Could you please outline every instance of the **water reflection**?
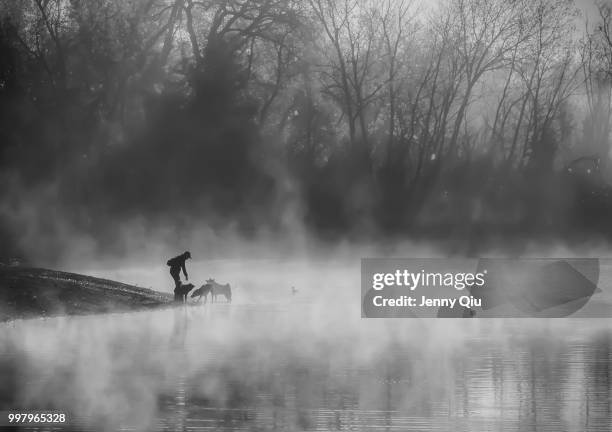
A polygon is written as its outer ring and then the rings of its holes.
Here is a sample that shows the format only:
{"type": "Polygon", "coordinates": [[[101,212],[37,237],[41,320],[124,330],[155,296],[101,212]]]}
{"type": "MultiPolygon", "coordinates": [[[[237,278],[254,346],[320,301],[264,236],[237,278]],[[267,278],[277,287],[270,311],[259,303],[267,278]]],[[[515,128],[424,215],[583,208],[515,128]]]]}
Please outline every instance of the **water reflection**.
{"type": "Polygon", "coordinates": [[[26,321],[6,324],[0,330],[0,375],[3,385],[0,394],[0,409],[55,409],[70,412],[75,430],[322,430],[559,431],[566,430],[607,431],[612,429],[610,410],[610,370],[612,329],[607,322],[595,320],[361,320],[350,313],[353,309],[330,313],[311,303],[288,303],[284,305],[213,305],[120,315],[26,321]]]}

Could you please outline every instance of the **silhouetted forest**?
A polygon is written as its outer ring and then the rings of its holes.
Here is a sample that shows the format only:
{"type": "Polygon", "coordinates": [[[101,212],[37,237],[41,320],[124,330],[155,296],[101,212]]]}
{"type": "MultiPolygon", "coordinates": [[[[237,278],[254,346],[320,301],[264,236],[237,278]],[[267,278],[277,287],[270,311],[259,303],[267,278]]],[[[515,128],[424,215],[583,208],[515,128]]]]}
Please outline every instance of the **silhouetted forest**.
{"type": "Polygon", "coordinates": [[[113,242],[117,225],[130,219],[184,226],[201,223],[215,229],[231,226],[247,237],[263,228],[283,234],[298,223],[315,236],[391,236],[481,239],[498,236],[582,238],[612,235],[610,136],[612,100],[612,9],[601,2],[589,17],[571,0],[443,0],[434,3],[408,0],[0,0],[0,243],[19,246],[21,236],[39,232],[61,236],[76,232],[94,233],[102,245],[113,242]]]}

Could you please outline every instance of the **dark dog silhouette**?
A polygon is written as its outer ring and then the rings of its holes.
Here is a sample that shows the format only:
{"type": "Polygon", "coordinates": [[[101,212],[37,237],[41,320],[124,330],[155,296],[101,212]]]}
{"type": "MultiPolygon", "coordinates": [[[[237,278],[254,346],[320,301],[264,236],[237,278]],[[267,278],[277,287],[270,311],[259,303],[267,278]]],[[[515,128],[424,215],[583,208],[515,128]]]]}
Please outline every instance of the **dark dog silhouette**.
{"type": "Polygon", "coordinates": [[[194,288],[194,284],[188,283],[190,284],[181,284],[181,286],[175,289],[174,294],[175,292],[175,301],[183,303],[186,303],[188,293],[194,288]]]}
{"type": "Polygon", "coordinates": [[[212,289],[212,285],[211,284],[207,284],[203,285],[194,291],[191,295],[192,298],[199,297],[197,301],[201,301],[203,296],[205,300],[205,303],[207,303],[207,297],[209,293],[210,293],[212,289]]]}

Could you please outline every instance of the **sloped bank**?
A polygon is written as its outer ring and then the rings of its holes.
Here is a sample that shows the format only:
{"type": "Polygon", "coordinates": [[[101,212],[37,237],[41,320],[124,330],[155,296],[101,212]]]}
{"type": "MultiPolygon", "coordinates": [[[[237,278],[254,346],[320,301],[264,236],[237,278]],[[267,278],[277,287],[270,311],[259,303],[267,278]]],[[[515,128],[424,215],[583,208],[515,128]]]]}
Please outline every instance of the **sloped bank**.
{"type": "Polygon", "coordinates": [[[18,319],[65,315],[78,315],[130,311],[156,308],[171,304],[172,295],[113,281],[77,274],[45,269],[16,266],[0,266],[0,322],[18,319]]]}

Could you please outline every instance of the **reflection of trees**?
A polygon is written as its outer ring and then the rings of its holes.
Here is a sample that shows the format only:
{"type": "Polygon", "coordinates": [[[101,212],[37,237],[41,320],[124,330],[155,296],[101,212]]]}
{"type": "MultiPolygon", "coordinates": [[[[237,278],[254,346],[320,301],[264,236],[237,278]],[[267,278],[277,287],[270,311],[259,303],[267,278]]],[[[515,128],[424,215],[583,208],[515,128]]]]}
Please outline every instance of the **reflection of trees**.
{"type": "Polygon", "coordinates": [[[585,428],[588,430],[606,429],[610,428],[612,419],[610,401],[611,392],[610,379],[610,364],[612,347],[609,334],[603,333],[594,337],[590,345],[589,360],[586,366],[585,374],[587,378],[584,395],[585,401],[585,428]]]}

